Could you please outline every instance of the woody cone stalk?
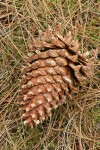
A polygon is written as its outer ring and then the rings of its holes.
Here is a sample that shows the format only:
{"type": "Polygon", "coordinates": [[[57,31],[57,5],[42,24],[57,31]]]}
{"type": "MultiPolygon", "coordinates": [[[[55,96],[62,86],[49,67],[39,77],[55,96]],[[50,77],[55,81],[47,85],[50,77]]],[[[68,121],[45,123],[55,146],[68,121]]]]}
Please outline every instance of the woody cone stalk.
{"type": "Polygon", "coordinates": [[[22,119],[24,120],[24,124],[28,124],[32,127],[42,122],[49,116],[51,116],[52,109],[56,109],[57,107],[65,102],[68,97],[72,98],[72,94],[76,86],[80,86],[89,75],[90,73],[90,66],[91,62],[87,59],[85,54],[80,54],[79,50],[78,52],[79,45],[77,41],[72,40],[72,36],[70,31],[64,36],[61,35],[61,25],[59,24],[55,30],[55,31],[50,30],[52,29],[48,29],[43,33],[44,32],[39,32],[39,34],[37,38],[32,38],[33,45],[32,43],[33,49],[31,46],[31,55],[29,55],[26,59],[26,65],[21,69],[22,73],[22,78],[20,91],[19,93],[20,109],[22,112],[22,119]]]}

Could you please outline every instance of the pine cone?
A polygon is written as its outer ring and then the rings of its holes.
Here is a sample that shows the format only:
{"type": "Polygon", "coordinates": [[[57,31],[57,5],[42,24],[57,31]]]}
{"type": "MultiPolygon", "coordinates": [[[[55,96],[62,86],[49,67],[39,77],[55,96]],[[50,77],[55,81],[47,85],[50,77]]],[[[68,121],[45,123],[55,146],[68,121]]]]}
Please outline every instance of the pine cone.
{"type": "Polygon", "coordinates": [[[24,124],[28,124],[32,127],[42,122],[49,116],[51,116],[51,110],[56,108],[60,105],[64,103],[68,97],[72,98],[72,95],[73,91],[77,85],[80,86],[89,74],[90,70],[90,66],[89,68],[90,63],[87,59],[85,55],[78,52],[79,45],[77,41],[72,40],[72,36],[70,31],[66,36],[63,37],[60,32],[61,32],[61,28],[59,24],[55,31],[51,31],[51,29],[47,29],[45,33],[39,32],[38,38],[33,38],[33,46],[35,47],[30,47],[31,51],[33,51],[30,56],[26,58],[26,64],[27,65],[22,68],[22,76],[21,87],[19,95],[20,103],[21,106],[20,109],[22,112],[22,119],[24,119],[24,124]]]}

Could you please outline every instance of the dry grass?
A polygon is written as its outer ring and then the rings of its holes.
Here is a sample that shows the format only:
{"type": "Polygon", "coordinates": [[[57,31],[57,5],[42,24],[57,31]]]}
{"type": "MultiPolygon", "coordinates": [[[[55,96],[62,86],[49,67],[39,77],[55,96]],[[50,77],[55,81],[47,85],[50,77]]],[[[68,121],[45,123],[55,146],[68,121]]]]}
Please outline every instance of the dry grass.
{"type": "Polygon", "coordinates": [[[99,59],[100,57],[99,49],[100,35],[100,5],[99,0],[77,0],[79,1],[71,0],[32,0],[13,0],[1,0],[0,3],[0,112],[0,150],[99,150],[100,146],[100,142],[99,138],[100,134],[99,130],[100,128],[100,118],[99,114],[100,110],[99,108],[100,102],[99,103],[100,93],[100,79],[99,81],[100,73],[99,71],[100,67],[99,59]],[[49,25],[53,27],[61,21],[63,30],[71,30],[75,38],[77,37],[80,42],[80,49],[82,52],[87,51],[93,51],[92,55],[94,55],[95,59],[95,63],[92,70],[92,77],[88,79],[87,84],[78,90],[73,97],[72,101],[68,99],[66,104],[60,107],[53,113],[53,117],[46,121],[42,124],[32,130],[28,127],[23,125],[23,122],[20,121],[20,114],[17,103],[18,99],[17,100],[19,82],[20,76],[20,68],[24,63],[24,57],[28,51],[28,43],[30,42],[29,38],[32,34],[29,29],[32,24],[38,29],[45,30],[49,25]]]}

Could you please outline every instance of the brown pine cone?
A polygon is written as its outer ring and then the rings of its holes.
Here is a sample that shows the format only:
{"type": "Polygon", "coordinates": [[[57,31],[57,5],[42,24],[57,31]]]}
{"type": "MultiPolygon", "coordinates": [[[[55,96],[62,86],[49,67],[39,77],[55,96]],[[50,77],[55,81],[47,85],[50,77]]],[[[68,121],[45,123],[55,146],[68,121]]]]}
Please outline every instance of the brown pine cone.
{"type": "Polygon", "coordinates": [[[38,38],[34,38],[32,42],[33,42],[33,48],[31,46],[31,51],[34,50],[33,51],[30,56],[26,58],[26,64],[27,65],[22,68],[22,76],[21,87],[19,95],[20,103],[21,107],[20,109],[22,112],[22,119],[24,120],[24,124],[28,124],[32,127],[38,124],[43,121],[49,116],[51,116],[51,111],[52,109],[56,109],[59,105],[64,103],[65,102],[66,102],[67,97],[72,97],[72,93],[74,89],[77,85],[80,86],[89,74],[90,67],[89,67],[91,63],[89,61],[84,54],[80,54],[78,50],[79,46],[78,42],[73,40],[72,41],[72,37],[71,32],[67,32],[69,33],[63,37],[60,32],[61,32],[61,28],[59,24],[55,31],[51,31],[51,29],[47,29],[45,33],[40,32],[38,36],[38,38]]]}

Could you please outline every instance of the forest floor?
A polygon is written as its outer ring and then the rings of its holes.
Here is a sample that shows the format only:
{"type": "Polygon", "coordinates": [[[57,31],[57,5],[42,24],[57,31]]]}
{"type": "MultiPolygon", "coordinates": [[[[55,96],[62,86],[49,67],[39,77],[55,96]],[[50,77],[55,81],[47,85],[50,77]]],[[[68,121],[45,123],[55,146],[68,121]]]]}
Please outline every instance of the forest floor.
{"type": "Polygon", "coordinates": [[[0,150],[100,150],[100,106],[100,100],[99,102],[100,94],[100,61],[99,63],[100,55],[100,4],[99,0],[57,0],[0,0],[0,150]],[[41,30],[43,31],[50,26],[54,29],[58,23],[62,23],[62,29],[67,31],[71,30],[74,37],[79,40],[81,53],[89,51],[90,55],[94,57],[94,63],[91,69],[92,73],[91,78],[87,79],[87,84],[82,87],[77,89],[77,93],[74,95],[72,100],[66,99],[67,103],[61,106],[55,111],[53,113],[52,117],[33,129],[24,124],[20,119],[21,114],[19,110],[18,99],[19,80],[21,77],[20,67],[24,64],[24,56],[26,56],[29,51],[28,46],[30,43],[30,39],[29,35],[32,34],[32,30],[29,29],[34,25],[37,30],[41,30]]]}

